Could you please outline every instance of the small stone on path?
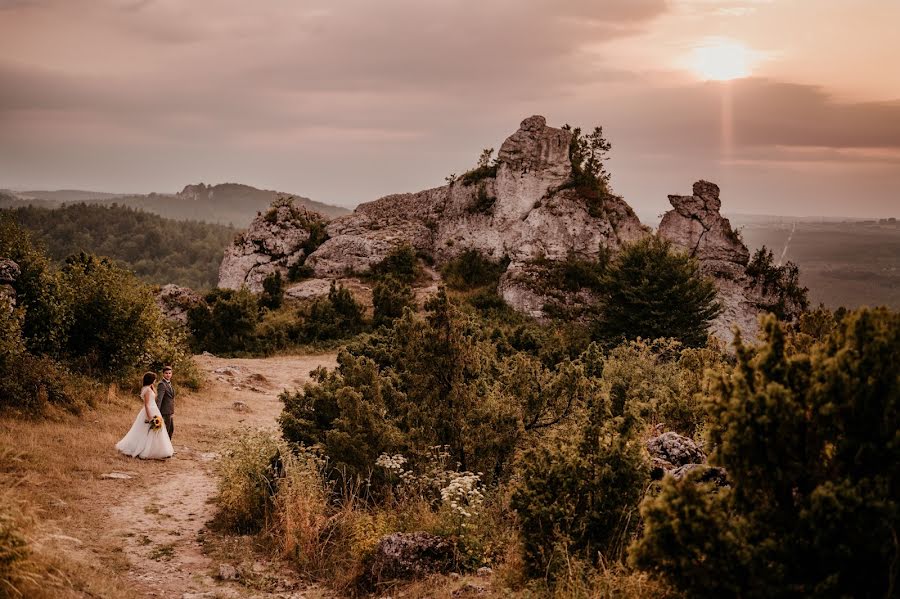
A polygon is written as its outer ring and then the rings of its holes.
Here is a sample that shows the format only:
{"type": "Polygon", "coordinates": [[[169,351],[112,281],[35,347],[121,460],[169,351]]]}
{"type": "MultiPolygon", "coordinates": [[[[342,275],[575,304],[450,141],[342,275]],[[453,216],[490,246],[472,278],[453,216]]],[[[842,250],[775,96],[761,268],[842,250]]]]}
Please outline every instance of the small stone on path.
{"type": "Polygon", "coordinates": [[[109,472],[111,473],[106,473],[100,476],[103,479],[109,479],[124,480],[134,478],[130,475],[125,473],[119,472],[109,472]]]}

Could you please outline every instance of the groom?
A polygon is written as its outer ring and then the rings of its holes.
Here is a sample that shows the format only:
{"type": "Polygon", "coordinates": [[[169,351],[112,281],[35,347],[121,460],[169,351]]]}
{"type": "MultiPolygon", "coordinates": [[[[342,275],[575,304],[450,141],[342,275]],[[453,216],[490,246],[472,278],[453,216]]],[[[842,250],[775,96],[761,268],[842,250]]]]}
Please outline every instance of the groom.
{"type": "Polygon", "coordinates": [[[163,369],[163,376],[158,386],[157,391],[156,403],[159,408],[170,439],[173,437],[174,431],[175,390],[171,382],[173,371],[171,366],[166,365],[163,369]]]}

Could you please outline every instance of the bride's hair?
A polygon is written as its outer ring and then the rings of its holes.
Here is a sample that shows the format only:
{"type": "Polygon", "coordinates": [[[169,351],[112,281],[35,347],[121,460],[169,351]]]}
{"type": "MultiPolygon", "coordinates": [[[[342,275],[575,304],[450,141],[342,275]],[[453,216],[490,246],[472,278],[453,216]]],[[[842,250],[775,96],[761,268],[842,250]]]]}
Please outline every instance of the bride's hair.
{"type": "Polygon", "coordinates": [[[151,372],[148,372],[143,375],[142,386],[143,388],[154,383],[157,377],[155,373],[151,372]]]}

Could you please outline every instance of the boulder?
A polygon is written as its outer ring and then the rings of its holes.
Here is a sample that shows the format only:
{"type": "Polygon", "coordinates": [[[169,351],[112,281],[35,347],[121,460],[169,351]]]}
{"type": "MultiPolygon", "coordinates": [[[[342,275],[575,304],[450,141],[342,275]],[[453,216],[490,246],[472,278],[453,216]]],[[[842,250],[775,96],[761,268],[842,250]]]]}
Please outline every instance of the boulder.
{"type": "Polygon", "coordinates": [[[453,565],[453,548],[445,539],[425,532],[414,532],[412,533],[394,533],[382,538],[376,547],[368,572],[368,577],[373,584],[384,581],[418,578],[434,573],[446,573],[453,565]]]}
{"type": "Polygon", "coordinates": [[[651,458],[656,458],[676,467],[688,464],[695,464],[704,462],[706,457],[702,450],[689,438],[674,432],[667,432],[647,440],[647,448],[651,458]]]}
{"type": "Polygon", "coordinates": [[[186,287],[181,287],[173,284],[169,284],[164,286],[156,292],[155,297],[156,302],[165,317],[170,320],[176,321],[182,324],[186,324],[188,317],[188,311],[193,307],[203,302],[202,297],[191,289],[186,287]]]}

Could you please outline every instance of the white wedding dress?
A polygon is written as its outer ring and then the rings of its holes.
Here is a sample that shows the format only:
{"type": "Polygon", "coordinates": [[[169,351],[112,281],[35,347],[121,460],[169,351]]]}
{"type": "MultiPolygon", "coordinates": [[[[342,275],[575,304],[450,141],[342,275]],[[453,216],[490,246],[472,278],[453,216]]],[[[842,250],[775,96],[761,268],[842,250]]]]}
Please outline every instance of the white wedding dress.
{"type": "MultiPolygon", "coordinates": [[[[170,457],[175,453],[164,423],[160,429],[154,431],[150,430],[145,411],[142,406],[130,430],[116,445],[116,449],[128,456],[146,459],[162,459],[170,457]]],[[[142,402],[144,393],[151,393],[149,404],[151,417],[158,415],[162,418],[160,411],[155,402],[156,392],[149,386],[143,388],[141,394],[142,402]]]]}

